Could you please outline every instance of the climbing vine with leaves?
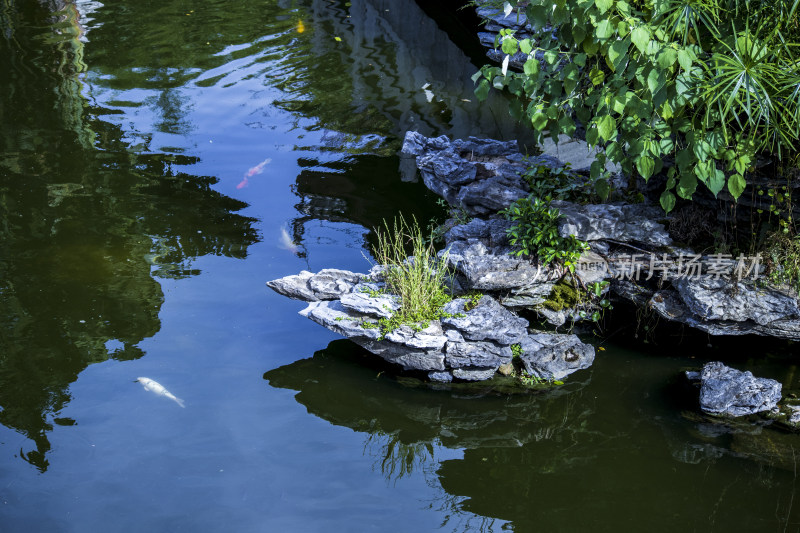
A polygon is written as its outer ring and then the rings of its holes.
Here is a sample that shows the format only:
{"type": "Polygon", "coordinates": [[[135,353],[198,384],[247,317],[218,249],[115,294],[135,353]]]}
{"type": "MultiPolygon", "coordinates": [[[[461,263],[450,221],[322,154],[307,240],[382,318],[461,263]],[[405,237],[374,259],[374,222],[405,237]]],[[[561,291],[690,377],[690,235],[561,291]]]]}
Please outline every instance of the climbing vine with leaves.
{"type": "MultiPolygon", "coordinates": [[[[573,135],[582,124],[588,144],[601,147],[591,168],[593,177],[600,177],[608,159],[619,164],[626,175],[637,173],[646,180],[666,168],[667,182],[659,201],[666,212],[672,211],[678,196],[690,200],[701,183],[716,196],[725,189],[737,200],[746,187],[745,177],[760,155],[795,165],[800,151],[800,24],[797,0],[528,0],[504,3],[508,17],[525,15],[534,29],[535,38],[517,39],[511,30],[501,30],[496,43],[507,56],[523,54],[524,63],[521,73],[508,69],[506,60],[502,67],[485,66],[474,76],[476,96],[483,100],[491,89],[505,89],[518,97],[510,106],[511,115],[529,121],[538,136],[573,135]]],[[[494,2],[502,13],[502,2],[494,2]]]]}

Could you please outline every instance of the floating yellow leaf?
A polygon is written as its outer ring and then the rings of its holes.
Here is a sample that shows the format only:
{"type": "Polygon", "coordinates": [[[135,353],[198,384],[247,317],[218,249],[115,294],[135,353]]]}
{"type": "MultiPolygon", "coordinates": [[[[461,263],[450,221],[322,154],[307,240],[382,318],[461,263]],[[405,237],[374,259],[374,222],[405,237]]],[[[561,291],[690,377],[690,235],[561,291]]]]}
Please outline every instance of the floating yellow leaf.
{"type": "Polygon", "coordinates": [[[340,37],[336,36],[334,38],[337,42],[341,42],[343,40],[340,37]]]}
{"type": "Polygon", "coordinates": [[[298,33],[302,33],[305,31],[305,27],[303,22],[304,21],[300,20],[297,25],[297,29],[296,27],[298,33]]]}

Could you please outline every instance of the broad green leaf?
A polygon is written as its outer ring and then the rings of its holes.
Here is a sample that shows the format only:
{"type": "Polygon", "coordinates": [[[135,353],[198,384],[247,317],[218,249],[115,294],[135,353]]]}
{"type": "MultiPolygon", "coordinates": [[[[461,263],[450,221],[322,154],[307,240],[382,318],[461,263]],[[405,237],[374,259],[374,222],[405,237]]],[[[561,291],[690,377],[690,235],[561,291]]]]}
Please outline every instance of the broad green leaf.
{"type": "Polygon", "coordinates": [[[573,63],[569,63],[562,71],[563,78],[563,82],[564,90],[567,95],[570,95],[578,84],[579,74],[580,74],[578,66],[573,63]]]}
{"type": "Polygon", "coordinates": [[[650,70],[647,79],[647,86],[653,96],[664,86],[665,80],[663,72],[654,68],[650,70]]]}
{"type": "Polygon", "coordinates": [[[532,22],[536,29],[543,29],[547,25],[548,15],[547,10],[544,6],[540,5],[535,5],[529,4],[526,10],[526,14],[528,19],[532,22]]]}
{"type": "Polygon", "coordinates": [[[645,155],[639,158],[636,162],[637,169],[646,182],[652,175],[654,171],[655,167],[655,163],[652,157],[645,155]]]}
{"type": "Polygon", "coordinates": [[[613,0],[594,0],[594,2],[601,14],[603,14],[611,8],[613,4],[613,0]]]}
{"type": "Polygon", "coordinates": [[[598,179],[595,183],[595,191],[598,196],[601,200],[606,201],[610,193],[610,185],[606,179],[598,179]]]}
{"type": "Polygon", "coordinates": [[[548,64],[552,65],[558,61],[559,55],[557,51],[551,50],[547,50],[544,54],[544,59],[548,64]]]}
{"type": "Polygon", "coordinates": [[[596,55],[599,49],[599,44],[591,36],[587,36],[585,40],[583,41],[582,45],[584,52],[586,52],[589,57],[596,55]]]}
{"type": "Polygon", "coordinates": [[[534,58],[529,58],[524,64],[523,69],[524,73],[528,76],[534,76],[538,73],[540,68],[540,64],[538,60],[534,58]]]}
{"type": "Polygon", "coordinates": [[[502,42],[501,48],[504,53],[510,55],[515,54],[518,50],[518,43],[516,39],[512,37],[506,37],[502,42]]]}
{"type": "Polygon", "coordinates": [[[744,174],[748,167],[750,163],[750,156],[746,154],[742,154],[734,160],[734,168],[738,174],[744,174]]]}
{"type": "Polygon", "coordinates": [[[693,154],[689,148],[684,148],[677,153],[676,160],[677,165],[678,163],[678,168],[683,172],[687,170],[694,160],[693,154]]]}
{"type": "Polygon", "coordinates": [[[677,59],[681,67],[686,71],[690,70],[692,65],[693,59],[692,61],[692,56],[686,49],[682,49],[677,52],[677,59]]]}
{"type": "Polygon", "coordinates": [[[670,68],[673,64],[674,65],[677,59],[677,54],[676,50],[671,47],[664,47],[659,54],[657,58],[657,63],[660,68],[665,70],[670,68]]]}
{"type": "Polygon", "coordinates": [[[577,24],[572,26],[572,35],[575,43],[579,44],[583,42],[586,37],[586,32],[582,26],[577,24]]]}
{"type": "Polygon", "coordinates": [[[595,67],[590,71],[589,76],[591,83],[596,86],[602,84],[605,78],[605,74],[599,69],[595,67]]]}
{"type": "Polygon", "coordinates": [[[483,79],[480,82],[476,88],[475,87],[474,93],[479,100],[482,101],[486,99],[490,88],[489,84],[487,80],[483,79]]]}
{"type": "Polygon", "coordinates": [[[606,153],[609,159],[616,162],[620,160],[623,156],[623,152],[621,147],[618,142],[614,141],[609,144],[606,149],[606,153]]]}
{"type": "Polygon", "coordinates": [[[595,28],[595,36],[599,39],[604,40],[609,38],[615,33],[615,28],[610,19],[603,19],[595,28]]]}
{"type": "Polygon", "coordinates": [[[597,121],[598,133],[602,139],[606,141],[611,140],[615,133],[617,124],[615,119],[609,115],[604,115],[597,121]]]}
{"type": "Polygon", "coordinates": [[[519,40],[519,45],[521,52],[527,55],[530,54],[533,49],[533,46],[530,40],[531,39],[524,39],[520,41],[519,40]]]}
{"type": "Polygon", "coordinates": [[[584,67],[586,64],[587,59],[587,55],[585,53],[581,53],[577,55],[573,58],[573,63],[579,66],[580,67],[584,67]]]}
{"type": "Polygon", "coordinates": [[[567,116],[563,116],[558,122],[559,128],[561,132],[571,137],[574,133],[576,129],[575,123],[573,119],[567,116]]]}
{"type": "Polygon", "coordinates": [[[728,178],[728,189],[731,194],[737,201],[739,196],[744,192],[746,186],[746,182],[742,175],[738,173],[735,173],[728,178]]]}
{"type": "Polygon", "coordinates": [[[642,54],[644,54],[651,37],[650,31],[646,25],[638,25],[631,33],[631,39],[633,43],[642,54]]]}
{"type": "Polygon", "coordinates": [[[660,203],[662,207],[667,214],[673,210],[675,206],[676,202],[676,197],[672,192],[668,191],[664,191],[660,198],[660,203]]]}
{"type": "Polygon", "coordinates": [[[552,18],[553,24],[557,26],[569,21],[570,17],[570,12],[564,7],[560,5],[556,4],[553,10],[552,14],[552,18]]]}
{"type": "Polygon", "coordinates": [[[619,66],[627,57],[627,53],[631,42],[627,39],[622,40],[617,40],[609,46],[608,52],[608,56],[613,66],[613,70],[617,70],[619,66]]]}
{"type": "Polygon", "coordinates": [[[532,125],[537,131],[541,131],[545,129],[549,120],[546,114],[538,112],[531,117],[531,121],[532,125]]]}
{"type": "Polygon", "coordinates": [[[710,173],[709,180],[705,183],[708,187],[716,197],[720,191],[724,188],[725,184],[725,177],[724,172],[714,167],[713,166],[710,173]]]}
{"type": "Polygon", "coordinates": [[[697,187],[697,180],[694,174],[687,172],[682,174],[676,190],[680,197],[686,199],[691,199],[697,187]]]}
{"type": "Polygon", "coordinates": [[[705,161],[713,154],[713,149],[709,142],[707,142],[704,138],[700,138],[691,143],[693,152],[699,161],[705,161]]]}
{"type": "Polygon", "coordinates": [[[589,146],[593,146],[597,145],[598,137],[598,131],[596,127],[588,129],[586,133],[586,141],[589,146]]]}
{"type": "Polygon", "coordinates": [[[477,82],[481,77],[483,73],[481,72],[483,71],[479,71],[477,72],[471,76],[473,83],[477,82]]]}

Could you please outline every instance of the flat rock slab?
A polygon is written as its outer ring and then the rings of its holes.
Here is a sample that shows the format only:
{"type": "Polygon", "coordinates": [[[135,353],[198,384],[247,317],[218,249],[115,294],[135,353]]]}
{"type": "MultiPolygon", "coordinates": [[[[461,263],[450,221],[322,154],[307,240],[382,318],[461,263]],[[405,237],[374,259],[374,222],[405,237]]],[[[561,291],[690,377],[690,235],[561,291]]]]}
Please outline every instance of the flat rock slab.
{"type": "Polygon", "coordinates": [[[737,282],[720,278],[715,280],[710,275],[693,278],[676,279],[673,284],[682,300],[693,314],[703,320],[716,320],[742,322],[751,321],[763,326],[782,320],[800,319],[800,311],[797,300],[787,294],[765,287],[759,287],[752,282],[737,282]]]}
{"type": "Polygon", "coordinates": [[[743,372],[726,366],[720,362],[712,362],[705,364],[700,374],[701,385],[700,392],[700,406],[702,410],[710,414],[735,417],[748,415],[773,409],[781,399],[781,384],[776,380],[754,377],[750,371],[743,372]]]}
{"type": "Polygon", "coordinates": [[[303,270],[300,274],[288,276],[267,282],[267,286],[280,294],[290,298],[310,302],[324,300],[334,300],[339,298],[344,294],[351,292],[355,286],[362,280],[363,275],[344,270],[334,269],[324,269],[316,274],[303,270]]]}

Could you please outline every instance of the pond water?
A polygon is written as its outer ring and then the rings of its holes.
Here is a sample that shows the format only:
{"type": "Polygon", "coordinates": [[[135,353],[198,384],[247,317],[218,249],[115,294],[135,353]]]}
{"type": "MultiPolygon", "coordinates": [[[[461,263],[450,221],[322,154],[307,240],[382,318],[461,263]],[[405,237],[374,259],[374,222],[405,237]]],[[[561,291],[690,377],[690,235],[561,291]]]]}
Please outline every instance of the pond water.
{"type": "Polygon", "coordinates": [[[795,452],[800,452],[800,437],[757,425],[723,427],[698,417],[689,391],[677,379],[680,369],[723,357],[796,390],[799,386],[793,349],[760,341],[706,342],[669,337],[657,346],[634,341],[632,328],[601,342],[595,365],[552,392],[501,394],[489,385],[435,389],[394,373],[361,349],[296,314],[304,304],[279,297],[263,282],[308,268],[368,269],[370,229],[401,212],[425,222],[444,213],[397,154],[404,132],[525,139],[525,131],[509,121],[502,99],[476,104],[469,77],[478,67],[463,53],[475,43],[448,10],[406,0],[88,1],[0,1],[0,508],[0,530],[5,531],[531,531],[797,531],[800,518],[795,452]],[[185,407],[143,389],[137,377],[154,378],[186,403],[185,407]]]}

